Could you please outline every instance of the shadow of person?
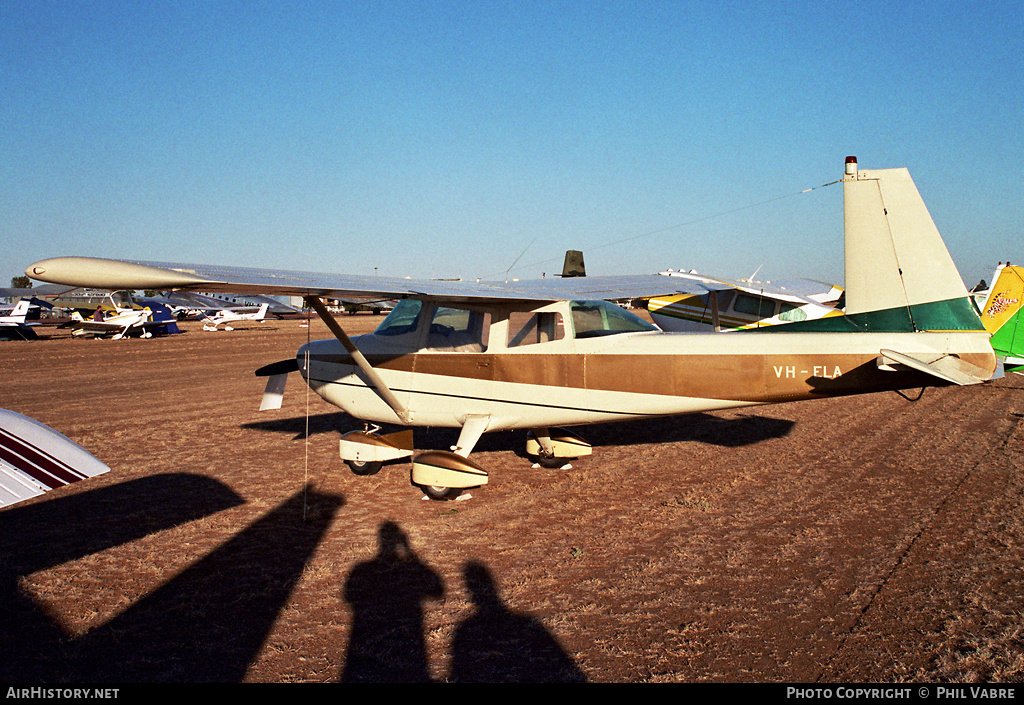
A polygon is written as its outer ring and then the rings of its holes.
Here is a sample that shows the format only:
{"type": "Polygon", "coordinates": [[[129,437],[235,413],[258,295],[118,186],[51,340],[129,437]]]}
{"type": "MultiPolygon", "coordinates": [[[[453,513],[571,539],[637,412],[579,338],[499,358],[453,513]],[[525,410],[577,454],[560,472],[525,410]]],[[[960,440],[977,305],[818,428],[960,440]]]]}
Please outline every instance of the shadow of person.
{"type": "Polygon", "coordinates": [[[489,570],[481,562],[471,561],[463,568],[464,579],[477,611],[457,628],[452,647],[452,670],[450,676],[451,682],[586,682],[585,675],[540,622],[530,616],[513,613],[502,603],[489,570]]]}
{"type": "Polygon", "coordinates": [[[353,614],[351,631],[346,658],[341,677],[342,682],[426,682],[430,681],[423,631],[423,600],[440,598],[444,593],[441,578],[427,565],[419,560],[411,548],[407,537],[397,524],[389,521],[379,526],[379,553],[371,560],[359,564],[352,571],[345,584],[344,598],[351,605],[353,614]]]}

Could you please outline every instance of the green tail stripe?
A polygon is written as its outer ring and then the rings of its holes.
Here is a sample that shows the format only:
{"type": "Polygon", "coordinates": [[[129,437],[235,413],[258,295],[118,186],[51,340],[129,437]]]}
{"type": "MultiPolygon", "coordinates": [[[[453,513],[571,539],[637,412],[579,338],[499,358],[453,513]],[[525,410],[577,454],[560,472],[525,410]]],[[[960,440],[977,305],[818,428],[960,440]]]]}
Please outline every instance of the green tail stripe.
{"type": "Polygon", "coordinates": [[[824,318],[753,329],[762,332],[905,332],[954,330],[983,331],[983,326],[969,299],[965,297],[845,316],[824,318]]]}
{"type": "Polygon", "coordinates": [[[997,354],[1010,355],[1017,357],[1024,355],[1024,325],[1021,325],[1021,317],[1024,312],[1024,307],[1005,322],[992,336],[991,343],[997,354]]]}

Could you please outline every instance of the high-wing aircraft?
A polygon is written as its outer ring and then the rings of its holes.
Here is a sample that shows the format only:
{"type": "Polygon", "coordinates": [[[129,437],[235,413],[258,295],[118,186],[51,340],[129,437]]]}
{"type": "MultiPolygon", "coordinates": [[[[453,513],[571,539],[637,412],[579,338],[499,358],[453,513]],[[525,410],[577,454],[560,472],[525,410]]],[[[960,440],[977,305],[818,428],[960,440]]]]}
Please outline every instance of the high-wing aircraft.
{"type": "Polygon", "coordinates": [[[1024,307],[1024,267],[1007,264],[998,266],[987,298],[981,310],[981,320],[987,330],[992,334],[991,343],[997,355],[1003,358],[1005,370],[1024,374],[1024,323],[1021,318],[1024,307]]]}
{"type": "Polygon", "coordinates": [[[751,281],[727,281],[689,272],[662,272],[663,275],[686,278],[702,283],[725,285],[729,287],[701,293],[668,295],[652,297],[646,300],[646,307],[655,323],[665,331],[734,331],[842,315],[842,311],[835,306],[843,292],[838,287],[800,280],[783,284],[763,284],[751,281]]]}
{"type": "MultiPolygon", "coordinates": [[[[648,309],[654,323],[664,331],[687,332],[721,332],[742,330],[843,314],[838,308],[843,292],[839,287],[809,280],[796,280],[772,284],[759,282],[753,279],[731,281],[692,272],[671,270],[660,271],[661,276],[676,277],[674,289],[687,292],[648,297],[629,301],[630,306],[648,309]],[[688,289],[678,280],[687,280],[693,283],[688,289]]],[[[562,277],[586,277],[586,271],[582,251],[568,250],[565,256],[562,277]]]]}
{"type": "Polygon", "coordinates": [[[264,303],[254,312],[243,312],[244,309],[232,307],[220,309],[212,316],[206,316],[203,328],[207,331],[217,331],[219,326],[224,324],[224,330],[230,331],[234,328],[228,324],[244,321],[260,322],[264,321],[269,305],[268,303],[264,303]]]}
{"type": "MultiPolygon", "coordinates": [[[[998,365],[988,335],[970,302],[966,289],[907,169],[861,170],[851,156],[844,171],[846,315],[802,321],[732,334],[665,332],[606,300],[670,293],[671,278],[657,275],[569,278],[506,282],[440,282],[67,257],[42,260],[25,269],[31,278],[77,286],[255,292],[303,296],[336,337],[302,345],[295,357],[257,371],[269,377],[264,407],[278,406],[286,374],[297,369],[315,393],[367,424],[341,437],[340,455],[358,475],[376,473],[384,462],[413,455],[412,482],[433,498],[445,499],[488,482],[488,472],[468,457],[483,432],[512,429],[528,430],[527,452],[549,467],[591,452],[585,441],[556,427],[683,414],[888,390],[981,383],[991,378],[998,365]],[[398,299],[398,305],[373,333],[351,340],[321,302],[321,297],[368,296],[398,299]],[[451,451],[414,452],[413,427],[459,427],[459,439],[451,451]],[[394,424],[406,430],[382,435],[373,424],[394,424]]],[[[702,282],[707,291],[725,288],[702,282]]]]}
{"type": "Polygon", "coordinates": [[[33,419],[9,410],[0,409],[0,508],[44,493],[62,486],[107,472],[110,468],[80,446],[53,429],[33,419]]]}

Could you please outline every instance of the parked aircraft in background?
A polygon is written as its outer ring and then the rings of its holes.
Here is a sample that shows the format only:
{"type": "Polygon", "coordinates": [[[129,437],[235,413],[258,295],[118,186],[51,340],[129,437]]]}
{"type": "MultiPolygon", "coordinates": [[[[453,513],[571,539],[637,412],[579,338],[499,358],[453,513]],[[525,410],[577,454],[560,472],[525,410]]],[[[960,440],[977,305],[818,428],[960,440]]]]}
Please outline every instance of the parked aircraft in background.
{"type": "Polygon", "coordinates": [[[981,311],[981,319],[987,330],[992,334],[991,343],[997,355],[1003,358],[1005,370],[1024,374],[1024,323],[1020,320],[1024,309],[1024,268],[1006,263],[997,267],[990,290],[981,311]]]}
{"type": "Polygon", "coordinates": [[[109,337],[116,340],[132,335],[147,338],[153,337],[154,333],[179,332],[170,310],[157,304],[152,304],[140,307],[127,296],[128,307],[124,309],[114,297],[115,291],[108,295],[108,305],[98,306],[89,318],[85,317],[77,310],[73,311],[70,322],[62,326],[71,326],[73,336],[109,337]]]}
{"type": "Polygon", "coordinates": [[[264,303],[268,305],[267,314],[279,316],[293,314],[302,314],[301,310],[266,296],[254,295],[239,295],[225,294],[217,297],[195,292],[170,291],[157,298],[172,309],[178,318],[196,317],[200,318],[213,315],[225,309],[242,310],[255,310],[264,303]],[[242,299],[243,303],[237,300],[242,299]]]}
{"type": "MultiPolygon", "coordinates": [[[[672,293],[628,301],[612,299],[635,308],[645,308],[651,315],[652,321],[664,331],[683,332],[734,331],[843,314],[839,307],[843,292],[841,288],[809,280],[795,280],[773,284],[747,280],[732,281],[684,271],[667,270],[658,273],[662,276],[676,277],[674,289],[686,293],[672,293]]],[[[568,250],[565,255],[561,277],[587,277],[582,251],[568,250]]]]}
{"type": "Polygon", "coordinates": [[[32,299],[23,298],[12,305],[0,305],[0,339],[9,340],[15,339],[28,340],[36,339],[36,335],[32,328],[37,323],[27,322],[27,316],[32,305],[32,299]]]}
{"type": "Polygon", "coordinates": [[[0,409],[0,508],[43,494],[58,487],[108,472],[110,468],[82,447],[53,429],[35,420],[12,411],[0,409]]]}
{"type": "Polygon", "coordinates": [[[662,275],[685,278],[708,285],[723,285],[727,287],[699,293],[652,297],[646,300],[646,307],[655,323],[665,331],[735,331],[781,324],[844,315],[838,306],[843,292],[840,288],[806,280],[798,280],[781,284],[763,284],[755,282],[722,280],[694,273],[668,271],[662,275]]]}
{"type": "MultiPolygon", "coordinates": [[[[385,462],[414,455],[413,427],[449,427],[462,429],[452,451],[425,451],[413,457],[411,480],[432,498],[449,498],[488,482],[488,472],[468,457],[484,432],[513,429],[529,430],[528,451],[549,467],[591,452],[588,444],[557,426],[610,422],[918,387],[977,384],[992,378],[997,365],[989,337],[907,169],[861,170],[851,156],[842,179],[845,199],[846,314],[724,335],[666,333],[606,300],[664,295],[675,278],[656,275],[569,278],[506,282],[446,282],[73,258],[44,259],[25,269],[31,278],[78,286],[247,291],[303,296],[337,338],[309,342],[294,357],[259,370],[269,378],[264,407],[278,407],[286,374],[297,369],[316,393],[368,425],[341,437],[340,455],[357,474],[372,474],[385,462]],[[374,333],[351,340],[320,298],[370,295],[401,300],[374,333]],[[394,424],[406,430],[385,434],[371,424],[394,424]]],[[[705,291],[732,288],[703,281],[705,291]]]]}
{"type": "Polygon", "coordinates": [[[30,299],[23,298],[12,305],[0,305],[0,325],[16,325],[24,323],[31,304],[30,299]]]}
{"type": "Polygon", "coordinates": [[[86,319],[77,310],[72,313],[70,326],[73,335],[80,336],[91,335],[97,337],[104,337],[108,336],[116,340],[125,337],[131,329],[135,328],[139,329],[139,335],[143,337],[152,337],[145,330],[143,325],[150,315],[150,310],[124,310],[108,316],[98,309],[92,318],[86,319]]]}
{"type": "Polygon", "coordinates": [[[394,308],[395,301],[375,300],[334,299],[339,307],[346,313],[350,315],[354,315],[360,312],[368,312],[374,315],[380,315],[385,312],[388,312],[394,308]]]}
{"type": "Polygon", "coordinates": [[[204,317],[204,331],[217,331],[222,324],[225,330],[230,331],[234,329],[230,324],[247,321],[256,322],[263,322],[270,304],[264,303],[254,312],[248,312],[250,307],[228,308],[220,309],[213,315],[204,317]]]}

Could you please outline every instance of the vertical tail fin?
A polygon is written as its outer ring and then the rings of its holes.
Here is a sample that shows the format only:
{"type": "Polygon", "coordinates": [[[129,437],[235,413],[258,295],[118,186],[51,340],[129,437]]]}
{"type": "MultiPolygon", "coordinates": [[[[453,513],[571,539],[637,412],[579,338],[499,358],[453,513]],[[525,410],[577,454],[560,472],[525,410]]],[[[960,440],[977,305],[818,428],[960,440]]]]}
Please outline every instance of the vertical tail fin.
{"type": "Polygon", "coordinates": [[[578,277],[586,277],[584,260],[582,251],[570,250],[566,250],[561,277],[565,278],[578,277]]]}
{"type": "Polygon", "coordinates": [[[981,323],[971,305],[968,292],[907,169],[859,170],[855,157],[848,157],[843,181],[844,193],[846,313],[851,317],[862,316],[867,328],[879,330],[981,330],[981,323]]]}
{"type": "Polygon", "coordinates": [[[999,270],[990,290],[989,295],[982,310],[981,319],[986,329],[992,334],[991,343],[996,353],[1005,358],[1006,369],[1015,371],[1024,368],[1024,322],[1021,317],[1024,306],[1024,267],[1006,264],[999,270]]]}
{"type": "Polygon", "coordinates": [[[30,299],[25,299],[23,298],[18,301],[12,310],[10,316],[10,320],[13,322],[24,323],[30,307],[31,303],[30,299]]]}
{"type": "Polygon", "coordinates": [[[999,267],[982,310],[982,321],[985,327],[989,332],[994,334],[1016,319],[1024,303],[1024,267],[1007,264],[999,267]]]}

